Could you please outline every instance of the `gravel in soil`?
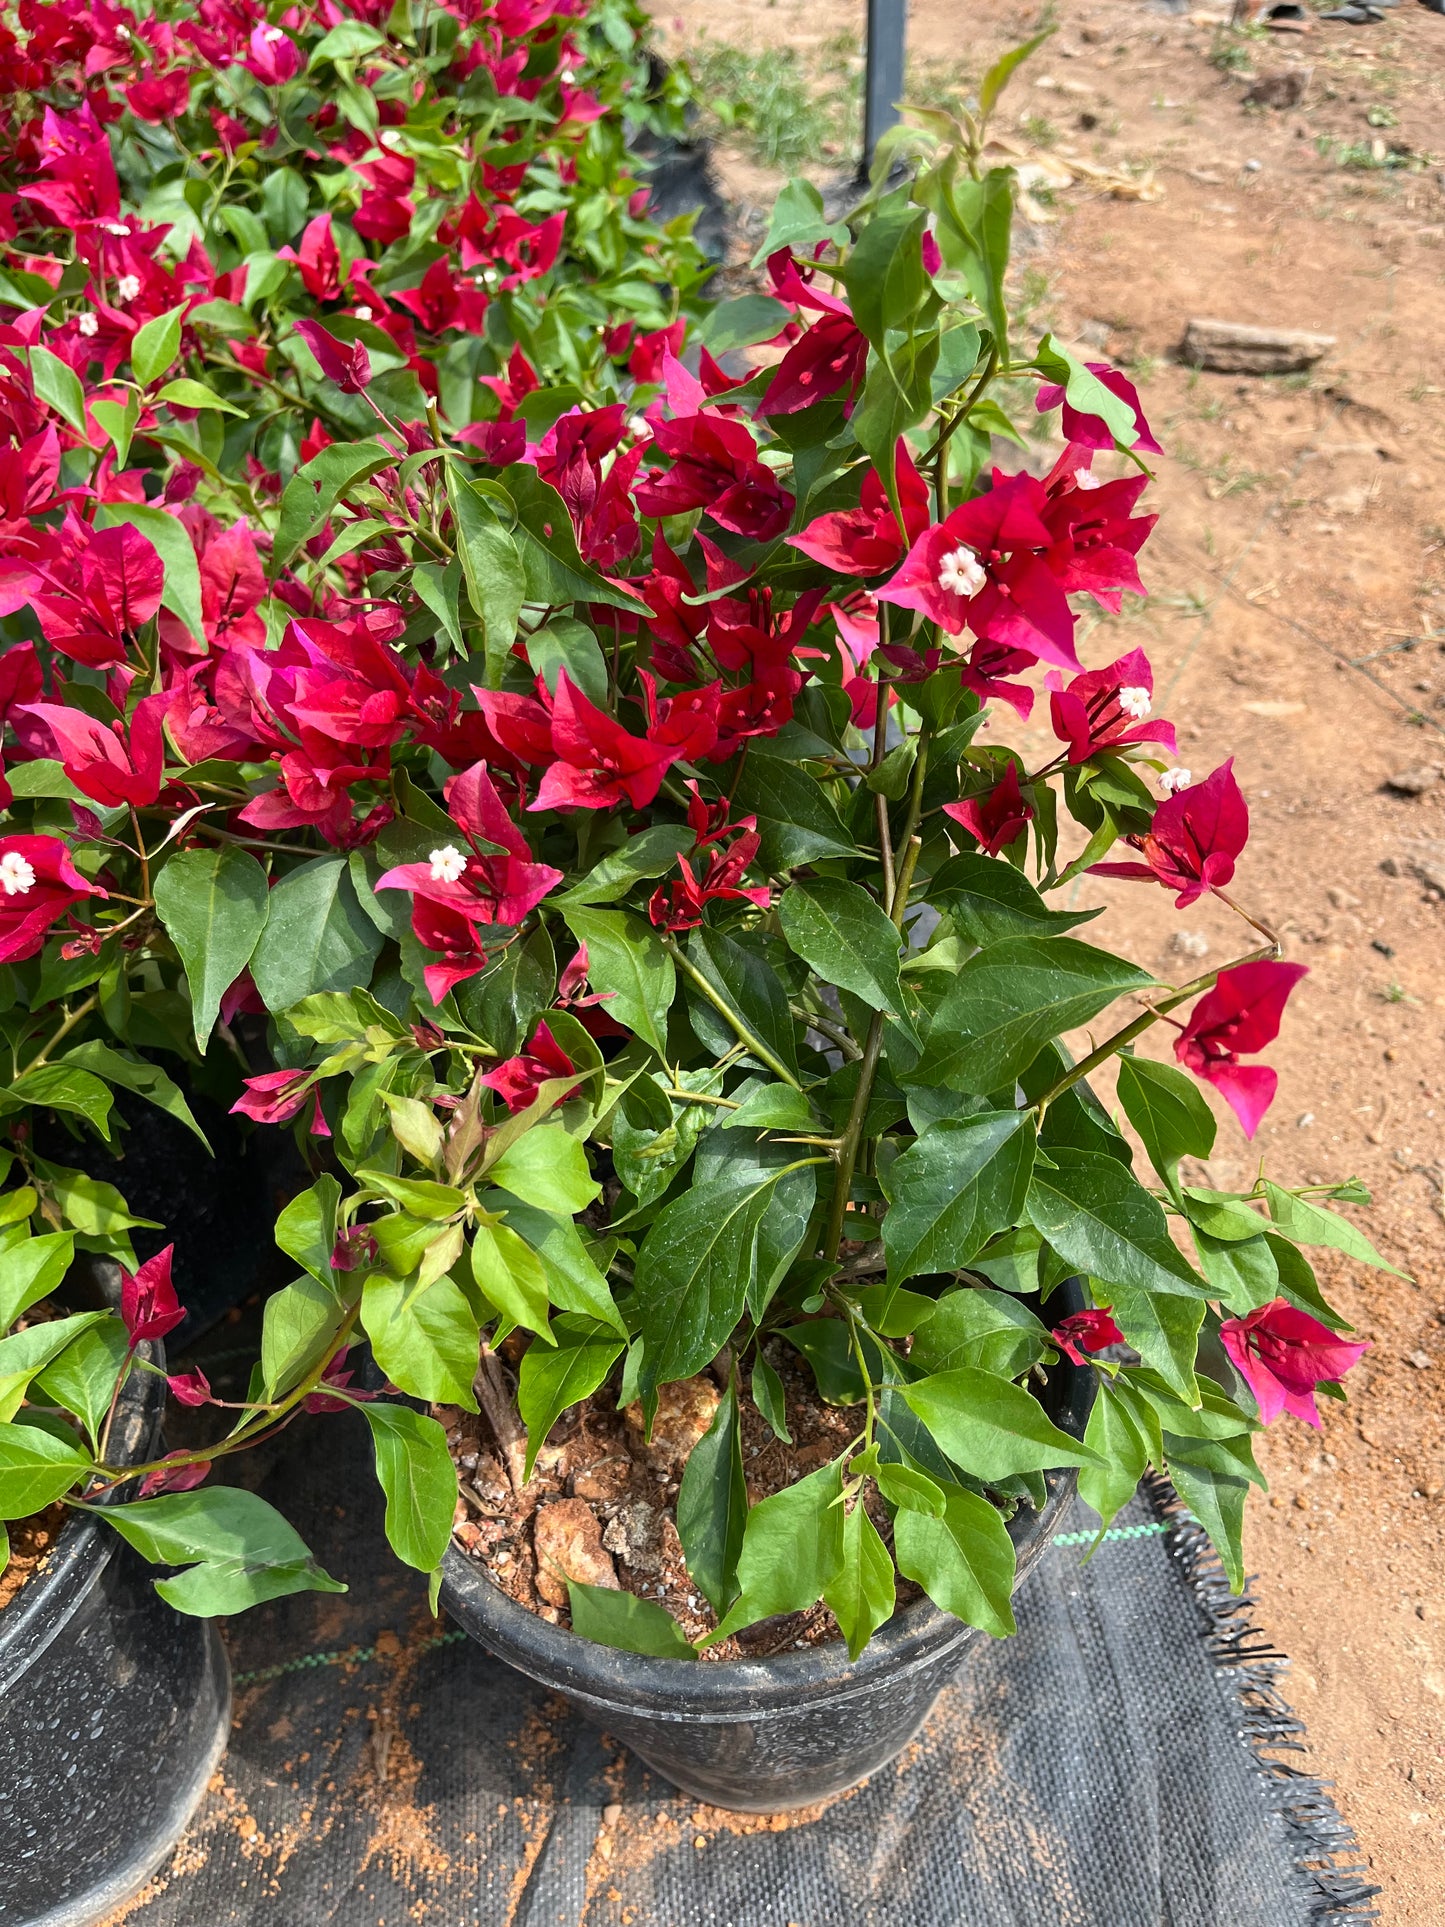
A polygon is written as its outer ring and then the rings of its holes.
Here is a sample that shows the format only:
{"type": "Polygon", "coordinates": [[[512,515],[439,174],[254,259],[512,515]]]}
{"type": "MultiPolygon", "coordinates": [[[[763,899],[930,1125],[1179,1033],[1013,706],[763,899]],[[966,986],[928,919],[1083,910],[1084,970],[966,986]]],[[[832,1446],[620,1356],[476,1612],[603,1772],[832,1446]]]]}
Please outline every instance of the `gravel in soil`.
{"type": "Polygon", "coordinates": [[[62,1504],[55,1504],[33,1518],[13,1523],[7,1528],[10,1542],[9,1559],[0,1575],[0,1611],[9,1605],[30,1578],[42,1569],[52,1550],[66,1521],[68,1511],[62,1504]]]}
{"type": "MultiPolygon", "coordinates": [[[[459,1471],[461,1493],[454,1529],[455,1542],[511,1598],[555,1625],[570,1626],[566,1580],[629,1591],[664,1606],[694,1642],[708,1635],[719,1621],[688,1575],[675,1522],[681,1474],[691,1451],[712,1422],[721,1393],[707,1374],[661,1388],[651,1440],[645,1439],[639,1405],[619,1410],[606,1388],[561,1418],[538,1455],[533,1478],[515,1492],[495,1451],[485,1418],[448,1406],[435,1407],[459,1471]]],[[[810,1375],[785,1343],[774,1339],[765,1354],[784,1382],[791,1444],[778,1439],[745,1397],[742,1401],[743,1456],[750,1503],[756,1503],[834,1459],[862,1429],[862,1407],[840,1408],[821,1404],[810,1375]]],[[[707,1660],[756,1658],[840,1637],[832,1613],[820,1604],[806,1612],[769,1619],[705,1651],[707,1660]]],[[[891,1533],[887,1516],[870,1493],[870,1513],[885,1538],[891,1533]]],[[[901,1585],[900,1602],[919,1596],[916,1586],[901,1585]]]]}

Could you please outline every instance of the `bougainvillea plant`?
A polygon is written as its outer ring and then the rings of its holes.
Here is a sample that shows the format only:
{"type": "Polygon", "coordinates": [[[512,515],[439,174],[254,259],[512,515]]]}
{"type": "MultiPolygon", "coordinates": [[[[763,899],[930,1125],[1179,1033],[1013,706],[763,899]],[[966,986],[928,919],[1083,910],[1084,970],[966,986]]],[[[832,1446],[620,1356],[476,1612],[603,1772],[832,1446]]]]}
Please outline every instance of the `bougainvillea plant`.
{"type": "MultiPolygon", "coordinates": [[[[586,251],[589,197],[549,151],[511,182],[494,106],[552,102],[572,27],[412,11],[412,41],[325,10],[275,23],[205,6],[137,61],[109,133],[93,99],[23,130],[38,173],[16,202],[74,231],[74,258],[0,333],[9,644],[0,660],[9,808],[0,829],[0,939],[9,1063],[0,1272],[0,1516],[96,1501],[138,1473],[107,1458],[118,1390],[180,1319],[167,1249],[137,1264],[121,1193],[36,1150],[36,1112],[106,1140],[117,1086],[186,1116],[186,1079],[229,1071],[242,1115],[293,1132],[315,1175],[274,1224],[299,1277],[271,1298],[247,1397],[223,1406],[195,1369],[169,1380],[211,1439],[140,1467],[141,1497],[97,1510],[148,1558],[182,1570],[159,1587],[182,1610],[211,1614],[331,1581],[279,1513],[221,1478],[225,1460],[305,1411],[365,1414],[396,1554],[437,1583],[458,1491],[437,1404],[519,1412],[531,1461],[563,1411],[596,1394],[654,1412],[661,1388],[714,1367],[728,1387],[682,1478],[678,1532],[718,1640],[764,1617],[826,1601],[854,1654],[894,1609],[898,1574],[993,1634],[1012,1630],[1010,1516],[1066,1466],[1106,1524],[1151,1464],[1174,1479],[1238,1582],[1252,1433],[1286,1409],[1310,1421],[1358,1354],[1299,1247],[1384,1262],[1327,1199],[1359,1201],[1358,1186],[1208,1190],[1186,1175],[1214,1146],[1217,1096],[1251,1136],[1275,1090],[1266,1050],[1300,973],[1236,897],[1249,821],[1232,769],[1181,771],[1140,650],[1085,668],[1079,612],[1140,594],[1151,432],[1124,376],[1011,335],[1005,299],[1012,178],[982,165],[982,120],[938,121],[904,186],[879,185],[841,222],[800,182],[783,193],[758,260],[761,287],[712,311],[697,349],[580,329],[598,280],[538,311],[557,361],[579,361],[529,412],[537,378],[505,208],[541,214],[541,166],[586,251]],[[1176,986],[1085,940],[1074,888],[1099,871],[1241,910],[1239,959],[1176,986]],[[741,1455],[740,1403],[786,1436],[784,1394],[763,1342],[787,1343],[858,1427],[836,1458],[750,1508],[741,1455]],[[248,114],[301,154],[329,113],[327,157],[297,168],[294,261],[262,230],[277,171],[231,124],[248,114]],[[168,241],[76,196],[155,161],[156,223],[190,207],[202,233],[168,241]],[[120,1260],[120,1308],[36,1318],[79,1246],[120,1260]],[[1083,1437],[1049,1416],[1046,1368],[1066,1358],[1098,1382],[1083,1437]],[[1064,437],[1050,464],[994,463],[1031,399],[1064,437]],[[497,195],[484,222],[441,183],[491,170],[497,195]],[[1108,1063],[1148,1169],[1087,1080],[1108,1063]],[[498,288],[441,289],[472,246],[492,264],[498,288]],[[214,280],[213,211],[249,256],[214,280]],[[1047,719],[1042,758],[1006,746],[1008,725],[1047,719]],[[171,278],[139,329],[121,288],[171,278]],[[218,71],[191,74],[189,120],[174,75],[195,45],[218,71]],[[405,1401],[361,1389],[361,1344],[405,1401]],[[1157,1025],[1173,1028],[1172,1062],[1134,1053],[1157,1025]],[[753,373],[724,351],[770,342],[753,373]]],[[[693,1653],[658,1603],[574,1585],[574,1624],[645,1652],[693,1653]]]]}

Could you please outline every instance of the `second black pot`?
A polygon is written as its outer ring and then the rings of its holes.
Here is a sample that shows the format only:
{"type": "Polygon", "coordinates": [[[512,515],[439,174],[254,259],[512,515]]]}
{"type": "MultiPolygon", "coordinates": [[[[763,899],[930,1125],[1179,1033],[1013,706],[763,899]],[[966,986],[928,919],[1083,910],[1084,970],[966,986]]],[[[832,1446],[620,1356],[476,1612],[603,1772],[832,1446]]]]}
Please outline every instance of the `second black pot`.
{"type": "MultiPolygon", "coordinates": [[[[841,1641],[805,1648],[761,1661],[706,1663],[650,1658],[587,1641],[516,1604],[453,1544],[445,1557],[441,1604],[486,1649],[569,1701],[687,1793],[716,1806],[752,1812],[773,1812],[809,1805],[850,1787],[893,1759],[918,1732],[945,1684],[983,1636],[923,1598],[895,1615],[852,1664],[841,1641]]],[[[1022,1509],[1009,1524],[1021,1580],[1048,1549],[1077,1477],[1071,1471],[1047,1474],[1048,1501],[1040,1511],[1022,1509]]],[[[1062,1362],[1051,1375],[1050,1416],[1063,1428],[1081,1437],[1094,1392],[1095,1374],[1062,1362]]]]}
{"type": "MultiPolygon", "coordinates": [[[[230,1715],[230,1674],[215,1626],[177,1613],[154,1592],[154,1571],[100,1519],[78,1513],[66,1523],[48,1560],[0,1615],[0,1927],[88,1927],[102,1920],[142,1885],[178,1840],[226,1747],[230,1715]]],[[[148,1455],[158,1434],[165,1380],[146,1372],[135,1374],[117,1411],[118,1461],[130,1464],[148,1455]]]]}

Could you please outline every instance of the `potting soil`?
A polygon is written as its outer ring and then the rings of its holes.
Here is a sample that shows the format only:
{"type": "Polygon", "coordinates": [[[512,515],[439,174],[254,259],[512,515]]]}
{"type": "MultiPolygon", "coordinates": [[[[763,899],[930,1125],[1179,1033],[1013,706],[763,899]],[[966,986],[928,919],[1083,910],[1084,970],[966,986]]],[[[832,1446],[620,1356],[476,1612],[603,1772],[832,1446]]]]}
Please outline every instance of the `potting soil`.
{"type": "Polygon", "coordinates": [[[425,1612],[422,1582],[386,1552],[360,1416],[346,1414],[293,1427],[255,1476],[349,1593],[297,1596],[258,1609],[227,1627],[238,1692],[231,1749],[187,1836],[147,1889],[111,1927],[585,1927],[1087,1927],[1291,1927],[1377,1918],[1352,1838],[1319,1783],[1303,1774],[1298,1726],[1280,1694],[1281,1661],[1251,1632],[1248,1603],[1230,1599],[1197,1526],[1139,1498],[1091,1556],[1093,1515],[1080,1506],[1018,1597],[1018,1638],[978,1644],[916,1743],[866,1785],[822,1807],[769,1818],[700,1807],[549,1695],[425,1612]]]}

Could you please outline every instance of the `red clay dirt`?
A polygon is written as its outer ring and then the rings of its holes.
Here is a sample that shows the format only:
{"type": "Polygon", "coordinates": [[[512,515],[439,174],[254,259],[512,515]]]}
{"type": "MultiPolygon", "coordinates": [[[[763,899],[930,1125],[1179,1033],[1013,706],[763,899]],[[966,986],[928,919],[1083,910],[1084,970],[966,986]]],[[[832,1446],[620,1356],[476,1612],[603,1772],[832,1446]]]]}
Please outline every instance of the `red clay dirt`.
{"type": "MultiPolygon", "coordinates": [[[[1246,1546],[1265,1627],[1294,1663],[1287,1689],[1309,1727],[1309,1767],[1330,1780],[1372,1863],[1386,1927],[1435,1927],[1445,1916],[1445,1481],[1441,1418],[1445,1349],[1445,907],[1445,758],[1445,19],[1409,4],[1366,28],[1317,22],[1305,35],[1229,35],[1221,8],[1180,16],[1131,0],[1096,0],[1066,8],[1057,34],[1009,88],[996,130],[1057,170],[1061,153],[1098,169],[1020,225],[1015,284],[1036,325],[1132,369],[1163,445],[1154,504],[1164,516],[1142,559],[1150,601],[1082,637],[1091,666],[1142,644],[1156,667],[1156,708],[1180,725],[1181,759],[1201,776],[1231,754],[1252,806],[1253,836],[1236,880],[1240,898],[1282,931],[1286,954],[1311,966],[1271,1056],[1281,1090],[1253,1151],[1224,1112],[1211,1170],[1217,1183],[1250,1182],[1261,1151],[1273,1175],[1294,1183],[1358,1173],[1375,1197],[1355,1218],[1407,1279],[1342,1262],[1321,1266],[1327,1289],[1374,1347],[1317,1434],[1284,1420],[1261,1441],[1272,1495],[1252,1506],[1246,1546]],[[1192,372],[1172,357],[1194,315],[1333,334],[1337,344],[1309,374],[1266,378],[1192,372]],[[1246,108],[1243,97],[1258,76],[1305,70],[1302,101],[1290,109],[1246,108]],[[1422,771],[1418,795],[1389,789],[1389,777],[1422,771]],[[1244,73],[1210,62],[1218,48],[1243,52],[1244,73]]],[[[1178,913],[1158,888],[1089,879],[1110,909],[1089,934],[1177,982],[1250,947],[1250,932],[1217,903],[1178,913]]],[[[965,96],[993,58],[1039,26],[1035,12],[993,0],[914,0],[909,19],[912,97],[929,106],[965,96]]],[[[756,50],[794,44],[807,61],[862,24],[857,0],[735,0],[724,21],[701,0],[672,0],[656,17],[669,51],[704,33],[756,50]]],[[[750,234],[777,180],[724,149],[719,176],[750,234]]],[[[1035,730],[1007,733],[1028,754],[1048,741],[1046,712],[1035,730]]],[[[1029,464],[1045,467],[1056,445],[1039,444],[1029,464]]]]}

